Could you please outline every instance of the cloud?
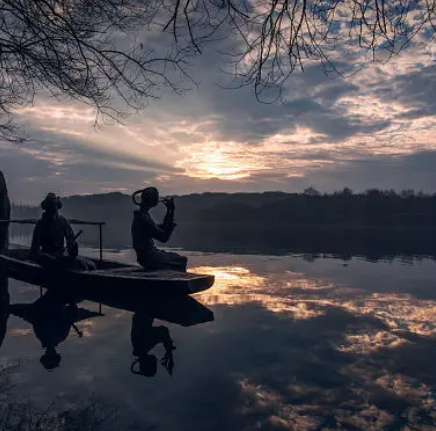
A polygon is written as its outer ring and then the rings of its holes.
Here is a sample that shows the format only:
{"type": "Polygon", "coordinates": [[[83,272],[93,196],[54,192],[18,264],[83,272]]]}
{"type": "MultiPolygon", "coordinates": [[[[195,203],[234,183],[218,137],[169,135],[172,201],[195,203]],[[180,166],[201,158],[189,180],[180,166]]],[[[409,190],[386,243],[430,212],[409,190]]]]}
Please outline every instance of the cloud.
{"type": "Polygon", "coordinates": [[[236,90],[225,90],[215,85],[207,85],[201,88],[201,94],[208,113],[213,119],[202,131],[212,133],[219,140],[229,140],[248,141],[256,143],[272,135],[283,132],[292,133],[296,127],[309,127],[313,132],[325,135],[325,141],[334,142],[347,138],[359,133],[370,133],[381,130],[390,124],[387,120],[364,118],[354,115],[350,115],[344,107],[335,103],[339,98],[348,95],[352,96],[358,89],[356,85],[342,80],[330,78],[324,74],[321,66],[312,66],[307,69],[305,73],[296,73],[295,77],[291,78],[286,90],[286,97],[283,103],[278,102],[273,104],[257,103],[250,88],[244,88],[236,90]]]}
{"type": "Polygon", "coordinates": [[[412,154],[393,157],[386,155],[368,157],[364,159],[340,162],[312,171],[310,175],[298,180],[300,189],[315,184],[323,191],[337,190],[347,186],[360,191],[371,188],[392,189],[396,190],[411,189],[433,192],[435,191],[436,175],[434,168],[436,161],[436,151],[423,151],[412,154]]]}
{"type": "MultiPolygon", "coordinates": [[[[321,65],[308,65],[304,73],[297,72],[289,80],[284,90],[282,103],[264,104],[256,102],[252,89],[247,87],[234,90],[222,89],[240,84],[229,75],[217,74],[223,62],[223,54],[207,49],[204,54],[195,59],[191,71],[199,86],[182,97],[171,93],[161,100],[153,101],[144,113],[130,117],[124,126],[115,125],[94,129],[95,115],[91,108],[73,102],[56,102],[47,97],[38,98],[35,107],[23,109],[19,114],[33,141],[18,147],[0,146],[0,168],[4,169],[17,199],[27,200],[47,189],[59,190],[64,194],[116,190],[133,190],[143,184],[155,183],[169,193],[213,190],[226,191],[299,190],[309,185],[319,185],[328,190],[348,185],[359,190],[374,186],[382,187],[431,189],[432,174],[426,164],[436,150],[434,135],[436,125],[434,93],[436,66],[424,60],[429,56],[423,51],[405,52],[404,56],[395,58],[395,67],[388,70],[378,64],[346,79],[334,74],[326,74],[321,65]],[[7,168],[10,163],[20,166],[15,169],[7,168]]],[[[352,60],[340,59],[341,70],[353,70],[352,60]]]]}
{"type": "Polygon", "coordinates": [[[50,190],[63,195],[67,194],[96,192],[114,190],[124,190],[129,191],[144,183],[155,182],[161,175],[168,174],[176,175],[179,169],[168,164],[144,157],[136,157],[123,152],[109,149],[90,144],[74,136],[51,130],[35,130],[33,134],[35,141],[17,146],[6,144],[0,145],[0,167],[5,173],[12,200],[16,201],[35,202],[50,190]]]}
{"type": "Polygon", "coordinates": [[[436,63],[407,74],[402,74],[394,77],[379,88],[376,92],[379,96],[381,100],[385,100],[390,101],[395,100],[414,110],[415,114],[419,109],[425,115],[434,115],[436,112],[436,101],[433,96],[436,91],[436,63]]]}

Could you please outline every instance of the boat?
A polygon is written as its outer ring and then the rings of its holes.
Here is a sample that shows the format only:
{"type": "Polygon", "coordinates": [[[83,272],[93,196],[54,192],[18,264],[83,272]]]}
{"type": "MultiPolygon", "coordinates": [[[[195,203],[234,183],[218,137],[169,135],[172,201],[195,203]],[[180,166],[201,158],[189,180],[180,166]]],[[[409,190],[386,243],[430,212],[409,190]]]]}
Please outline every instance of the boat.
{"type": "Polygon", "coordinates": [[[0,256],[0,264],[9,277],[32,284],[40,286],[48,286],[52,285],[58,288],[79,286],[83,289],[95,292],[101,291],[108,292],[122,291],[126,295],[138,296],[147,295],[167,296],[172,295],[189,295],[206,290],[214,284],[214,275],[166,270],[147,271],[137,265],[130,265],[110,260],[90,258],[95,264],[97,269],[93,271],[66,270],[50,271],[29,258],[30,250],[22,247],[5,251],[0,256]]]}

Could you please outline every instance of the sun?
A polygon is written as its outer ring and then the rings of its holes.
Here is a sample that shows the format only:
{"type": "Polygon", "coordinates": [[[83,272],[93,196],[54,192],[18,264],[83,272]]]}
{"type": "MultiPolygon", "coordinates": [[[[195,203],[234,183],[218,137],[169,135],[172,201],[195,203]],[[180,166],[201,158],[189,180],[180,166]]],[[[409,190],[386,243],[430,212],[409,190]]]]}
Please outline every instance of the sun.
{"type": "Polygon", "coordinates": [[[244,160],[239,154],[234,154],[234,151],[230,150],[233,147],[224,148],[218,145],[216,146],[208,146],[190,154],[190,158],[179,163],[179,167],[185,168],[189,176],[194,178],[207,179],[217,178],[223,180],[236,180],[250,177],[253,167],[248,160],[244,160]]]}
{"type": "Polygon", "coordinates": [[[214,154],[207,156],[203,163],[201,163],[197,166],[198,172],[202,178],[213,178],[213,177],[230,180],[242,178],[249,176],[249,172],[239,161],[230,160],[221,154],[214,154]]]}

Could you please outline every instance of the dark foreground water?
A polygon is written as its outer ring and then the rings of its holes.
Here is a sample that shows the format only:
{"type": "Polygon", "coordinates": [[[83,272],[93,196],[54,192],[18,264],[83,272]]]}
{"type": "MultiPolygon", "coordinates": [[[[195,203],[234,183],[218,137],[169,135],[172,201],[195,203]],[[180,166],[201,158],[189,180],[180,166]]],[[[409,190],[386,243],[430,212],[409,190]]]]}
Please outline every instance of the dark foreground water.
{"type": "MultiPolygon", "coordinates": [[[[436,428],[436,263],[429,259],[396,258],[389,261],[372,262],[356,257],[346,261],[330,257],[314,259],[302,256],[284,256],[186,253],[190,258],[190,266],[199,272],[215,273],[216,282],[213,288],[202,294],[195,295],[195,299],[213,312],[214,321],[186,327],[154,319],[153,326],[167,326],[176,346],[172,376],[158,360],[165,354],[162,343],[150,352],[158,357],[156,376],[146,377],[132,373],[131,311],[102,306],[103,315],[76,322],[82,337],[72,328],[56,348],[62,359],[58,367],[48,372],[39,361],[44,349],[30,322],[11,314],[7,320],[7,332],[0,349],[1,363],[15,365],[10,372],[13,393],[20,399],[30,400],[32,406],[62,411],[102,403],[102,410],[116,408],[118,413],[107,422],[67,429],[125,429],[132,425],[134,429],[183,431],[206,430],[430,430],[436,428]]],[[[40,297],[39,288],[10,280],[11,303],[31,303],[40,297]]],[[[124,261],[134,261],[131,251],[105,253],[109,257],[124,261]]],[[[85,300],[79,306],[98,313],[98,304],[85,300]]],[[[50,337],[41,330],[37,328],[39,338],[50,337]]]]}

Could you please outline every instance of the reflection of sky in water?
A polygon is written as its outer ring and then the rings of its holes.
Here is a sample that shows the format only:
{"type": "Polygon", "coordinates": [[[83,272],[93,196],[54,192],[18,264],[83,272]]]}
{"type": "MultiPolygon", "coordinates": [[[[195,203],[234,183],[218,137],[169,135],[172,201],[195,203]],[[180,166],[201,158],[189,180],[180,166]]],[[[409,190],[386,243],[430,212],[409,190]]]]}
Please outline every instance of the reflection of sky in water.
{"type": "MultiPolygon", "coordinates": [[[[40,365],[41,345],[29,330],[30,325],[11,315],[8,324],[8,334],[1,348],[2,361],[24,359],[17,375],[18,388],[32,396],[48,398],[58,396],[67,403],[96,392],[119,404],[121,410],[139,422],[159,429],[266,430],[407,429],[432,429],[436,424],[435,394],[436,322],[435,263],[428,260],[406,265],[400,261],[376,264],[353,258],[345,268],[341,260],[321,259],[311,263],[296,257],[284,257],[190,254],[190,262],[195,271],[216,274],[216,284],[208,291],[194,296],[215,312],[215,322],[186,328],[166,323],[176,344],[174,377],[169,377],[161,368],[153,380],[129,374],[132,351],[130,340],[131,313],[103,307],[104,316],[79,323],[85,337],[79,338],[72,330],[68,339],[58,347],[63,359],[60,368],[48,374],[40,365]]],[[[11,287],[12,302],[34,301],[38,296],[38,290],[12,282],[11,287]]],[[[131,253],[108,252],[108,257],[127,261],[133,259],[131,253]]],[[[96,310],[96,304],[86,303],[87,307],[96,310]]],[[[157,347],[158,357],[162,356],[163,350],[157,347]]]]}

